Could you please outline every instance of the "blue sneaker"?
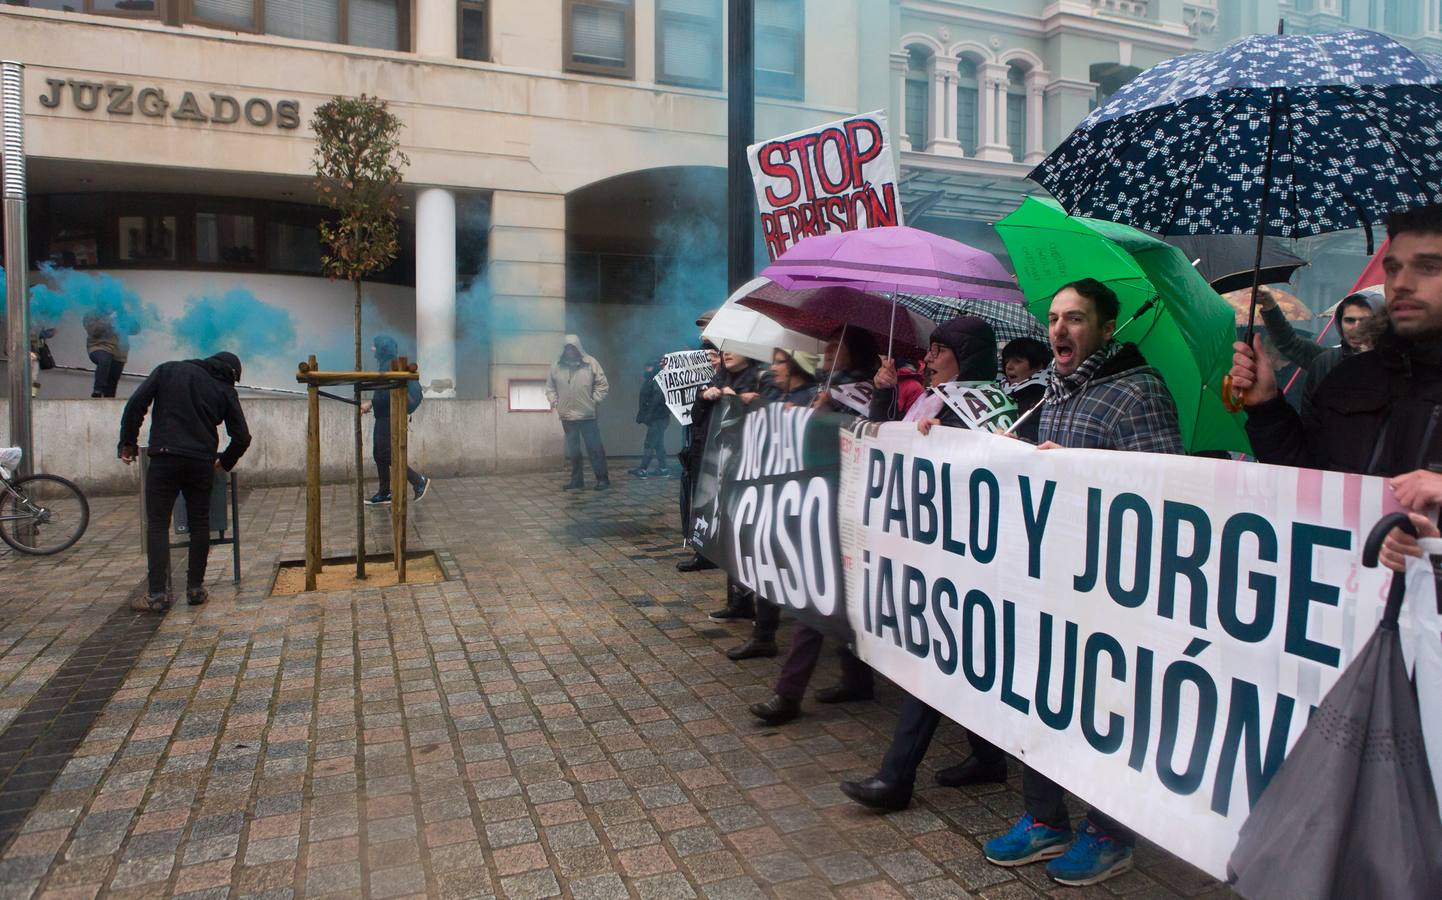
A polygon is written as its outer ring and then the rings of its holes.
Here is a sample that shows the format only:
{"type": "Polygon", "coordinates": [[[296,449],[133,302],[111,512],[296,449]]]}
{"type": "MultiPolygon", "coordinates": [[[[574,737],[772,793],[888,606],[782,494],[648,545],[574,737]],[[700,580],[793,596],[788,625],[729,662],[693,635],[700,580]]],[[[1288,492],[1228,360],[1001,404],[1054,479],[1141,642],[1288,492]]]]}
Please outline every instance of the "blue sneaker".
{"type": "Polygon", "coordinates": [[[1099,830],[1084,819],[1076,839],[1066,853],[1048,864],[1045,873],[1058,883],[1071,886],[1085,886],[1099,883],[1133,869],[1133,851],[1099,830]]]}
{"type": "Polygon", "coordinates": [[[1028,814],[1024,814],[1020,820],[1006,833],[987,842],[983,847],[984,855],[988,861],[999,866],[1012,867],[1061,856],[1073,838],[1070,829],[1057,829],[1036,820],[1028,814]]]}

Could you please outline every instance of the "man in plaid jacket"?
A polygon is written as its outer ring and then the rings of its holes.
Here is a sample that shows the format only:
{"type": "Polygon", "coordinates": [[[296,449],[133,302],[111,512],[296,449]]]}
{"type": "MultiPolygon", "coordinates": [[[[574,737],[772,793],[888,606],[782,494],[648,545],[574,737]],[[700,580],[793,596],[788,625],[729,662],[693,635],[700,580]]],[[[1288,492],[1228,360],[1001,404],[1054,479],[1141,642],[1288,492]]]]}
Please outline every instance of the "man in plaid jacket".
{"type": "MultiPolygon", "coordinates": [[[[1040,448],[1082,448],[1183,454],[1176,406],[1159,373],[1150,367],[1134,345],[1113,340],[1120,305],[1115,293],[1101,282],[1087,278],[1064,286],[1054,297],[1048,315],[1048,331],[1056,363],[1039,412],[1040,448]]],[[[1090,809],[1074,839],[1062,788],[1037,772],[1023,768],[1024,816],[1005,834],[986,843],[984,853],[991,863],[1011,867],[1051,858],[1046,873],[1060,883],[1074,885],[1096,884],[1131,869],[1134,833],[1095,808],[1090,809]]]]}

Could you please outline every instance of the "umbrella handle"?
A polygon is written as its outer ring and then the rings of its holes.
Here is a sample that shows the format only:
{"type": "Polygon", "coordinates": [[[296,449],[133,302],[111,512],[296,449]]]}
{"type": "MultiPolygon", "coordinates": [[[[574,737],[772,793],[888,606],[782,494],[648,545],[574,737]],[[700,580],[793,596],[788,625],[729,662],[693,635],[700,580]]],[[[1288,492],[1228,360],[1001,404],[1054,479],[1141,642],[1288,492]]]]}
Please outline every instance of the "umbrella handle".
{"type": "Polygon", "coordinates": [[[1238,392],[1234,389],[1232,376],[1228,374],[1223,378],[1222,389],[1222,401],[1225,409],[1232,413],[1240,412],[1245,408],[1246,392],[1238,392]]]}
{"type": "MultiPolygon", "coordinates": [[[[1388,534],[1396,527],[1415,538],[1418,533],[1416,528],[1405,513],[1391,513],[1379,520],[1368,535],[1364,544],[1362,562],[1365,567],[1374,568],[1378,565],[1379,552],[1388,534]]],[[[1394,573],[1391,583],[1384,616],[1380,627],[1396,628],[1406,590],[1406,573],[1394,573]]]]}

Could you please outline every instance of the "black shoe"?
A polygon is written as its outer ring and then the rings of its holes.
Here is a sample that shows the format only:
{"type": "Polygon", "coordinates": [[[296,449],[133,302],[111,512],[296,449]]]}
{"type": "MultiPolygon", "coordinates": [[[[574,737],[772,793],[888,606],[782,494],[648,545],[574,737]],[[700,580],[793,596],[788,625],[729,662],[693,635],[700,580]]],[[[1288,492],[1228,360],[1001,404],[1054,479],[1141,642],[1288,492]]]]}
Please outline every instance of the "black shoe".
{"type": "Polygon", "coordinates": [[[646,478],[650,477],[650,472],[646,469],[642,467],[638,467],[628,470],[633,477],[642,478],[646,478]]]}
{"type": "Polygon", "coordinates": [[[768,701],[751,705],[748,710],[757,718],[770,725],[781,725],[798,717],[802,713],[799,700],[790,699],[774,694],[768,701]]]}
{"type": "Polygon", "coordinates": [[[847,797],[860,804],[869,808],[887,811],[897,811],[906,809],[910,804],[911,790],[886,782],[878,777],[872,777],[863,781],[855,782],[848,781],[840,783],[840,789],[847,797]]]}
{"type": "Polygon", "coordinates": [[[734,661],[739,661],[754,658],[764,658],[775,657],[778,653],[777,643],[773,640],[753,638],[740,645],[725,652],[727,657],[734,661]]]}
{"type": "Polygon", "coordinates": [[[580,490],[584,488],[584,485],[582,481],[573,479],[562,486],[562,491],[580,490]]]}
{"type": "Polygon", "coordinates": [[[609,480],[603,480],[595,483],[593,490],[598,491],[604,491],[610,488],[611,485],[609,480]]]}
{"type": "Polygon", "coordinates": [[[202,587],[197,588],[188,588],[186,592],[187,601],[188,605],[195,606],[203,605],[207,602],[208,596],[206,590],[202,587]]]}
{"type": "Polygon", "coordinates": [[[869,685],[862,687],[848,685],[843,683],[818,690],[814,695],[817,702],[827,704],[843,703],[873,699],[874,693],[873,687],[869,685]]]}
{"type": "Polygon", "coordinates": [[[719,568],[716,564],[698,554],[693,554],[693,558],[677,563],[676,567],[679,572],[694,572],[719,568]]]}
{"type": "Polygon", "coordinates": [[[991,783],[1005,783],[1007,779],[1007,767],[1004,759],[996,762],[982,762],[974,756],[968,756],[962,763],[939,770],[936,774],[936,783],[947,787],[991,783]]]}
{"type": "Polygon", "coordinates": [[[413,502],[418,502],[424,499],[428,492],[431,484],[431,478],[422,476],[421,484],[414,490],[414,495],[413,502]]]}
{"type": "Polygon", "coordinates": [[[709,614],[708,618],[712,621],[720,622],[739,621],[749,621],[754,618],[754,613],[748,611],[743,608],[729,605],[725,607],[709,614]]]}
{"type": "Polygon", "coordinates": [[[389,505],[392,501],[390,492],[381,491],[371,497],[366,501],[367,505],[389,505]]]}

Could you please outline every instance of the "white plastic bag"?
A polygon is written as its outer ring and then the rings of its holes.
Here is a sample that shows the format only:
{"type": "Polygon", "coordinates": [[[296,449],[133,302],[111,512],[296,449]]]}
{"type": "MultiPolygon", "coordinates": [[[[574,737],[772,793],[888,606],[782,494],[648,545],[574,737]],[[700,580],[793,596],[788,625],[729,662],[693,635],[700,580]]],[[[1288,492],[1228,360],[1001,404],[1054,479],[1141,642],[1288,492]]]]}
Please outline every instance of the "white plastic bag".
{"type": "Polygon", "coordinates": [[[8,480],[12,475],[22,458],[22,449],[14,447],[0,448],[0,473],[8,480]]]}

